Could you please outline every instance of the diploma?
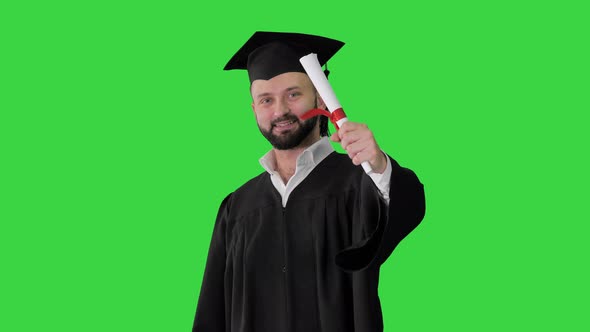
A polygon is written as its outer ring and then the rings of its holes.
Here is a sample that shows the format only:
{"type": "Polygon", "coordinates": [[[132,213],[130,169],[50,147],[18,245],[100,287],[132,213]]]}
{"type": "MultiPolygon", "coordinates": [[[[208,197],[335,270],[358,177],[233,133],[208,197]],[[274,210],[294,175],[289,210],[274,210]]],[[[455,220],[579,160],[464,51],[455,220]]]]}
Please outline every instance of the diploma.
{"type": "MultiPolygon", "coordinates": [[[[315,53],[312,53],[300,58],[300,62],[316,89],[319,93],[327,107],[331,115],[331,119],[334,123],[337,129],[348,120],[343,110],[341,105],[336,96],[333,89],[327,79],[323,71],[315,53]]],[[[363,161],[362,166],[366,173],[369,174],[373,171],[370,165],[367,161],[363,161]]]]}

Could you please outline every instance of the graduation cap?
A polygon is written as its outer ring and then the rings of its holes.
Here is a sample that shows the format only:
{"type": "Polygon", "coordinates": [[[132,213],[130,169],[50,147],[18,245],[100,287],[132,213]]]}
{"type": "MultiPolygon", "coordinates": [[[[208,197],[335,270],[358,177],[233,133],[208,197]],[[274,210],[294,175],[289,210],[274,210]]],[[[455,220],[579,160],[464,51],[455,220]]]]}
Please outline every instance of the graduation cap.
{"type": "Polygon", "coordinates": [[[250,38],[236,53],[229,61],[223,70],[244,69],[248,71],[250,82],[258,79],[267,80],[286,72],[305,72],[299,61],[300,58],[310,53],[316,53],[319,61],[322,66],[345,44],[341,41],[314,35],[295,33],[265,32],[257,31],[250,38]]]}

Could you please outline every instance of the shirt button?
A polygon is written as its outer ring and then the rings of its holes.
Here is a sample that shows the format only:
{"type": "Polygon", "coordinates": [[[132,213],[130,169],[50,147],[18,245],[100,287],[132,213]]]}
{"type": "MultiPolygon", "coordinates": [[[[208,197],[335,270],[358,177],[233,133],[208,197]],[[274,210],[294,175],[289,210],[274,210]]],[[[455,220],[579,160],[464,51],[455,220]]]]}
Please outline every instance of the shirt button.
{"type": "Polygon", "coordinates": [[[286,273],[286,269],[287,270],[286,266],[283,266],[282,268],[282,272],[285,273],[286,273]]]}

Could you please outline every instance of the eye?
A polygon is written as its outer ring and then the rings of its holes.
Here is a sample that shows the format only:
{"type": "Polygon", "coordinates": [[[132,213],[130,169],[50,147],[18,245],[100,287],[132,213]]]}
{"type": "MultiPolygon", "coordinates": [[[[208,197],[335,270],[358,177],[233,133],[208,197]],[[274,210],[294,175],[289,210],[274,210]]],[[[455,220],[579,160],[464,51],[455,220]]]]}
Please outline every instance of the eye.
{"type": "Polygon", "coordinates": [[[270,98],[262,98],[259,103],[263,105],[265,105],[271,103],[272,99],[270,98]]]}
{"type": "Polygon", "coordinates": [[[296,92],[290,92],[289,94],[289,98],[295,98],[301,95],[302,94],[298,91],[294,91],[296,92]]]}

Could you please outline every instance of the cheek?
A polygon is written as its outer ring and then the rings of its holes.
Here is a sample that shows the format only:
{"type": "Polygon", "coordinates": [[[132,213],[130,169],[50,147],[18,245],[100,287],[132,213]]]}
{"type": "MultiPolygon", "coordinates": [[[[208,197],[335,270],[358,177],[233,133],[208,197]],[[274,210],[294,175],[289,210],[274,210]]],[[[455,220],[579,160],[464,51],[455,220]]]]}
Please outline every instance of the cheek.
{"type": "Polygon", "coordinates": [[[314,101],[312,100],[300,100],[290,105],[290,110],[295,114],[299,116],[300,116],[311,109],[314,108],[314,101]]]}
{"type": "Polygon", "coordinates": [[[259,126],[266,127],[267,125],[270,121],[268,114],[268,112],[264,112],[259,110],[253,109],[253,113],[256,121],[259,126]]]}

